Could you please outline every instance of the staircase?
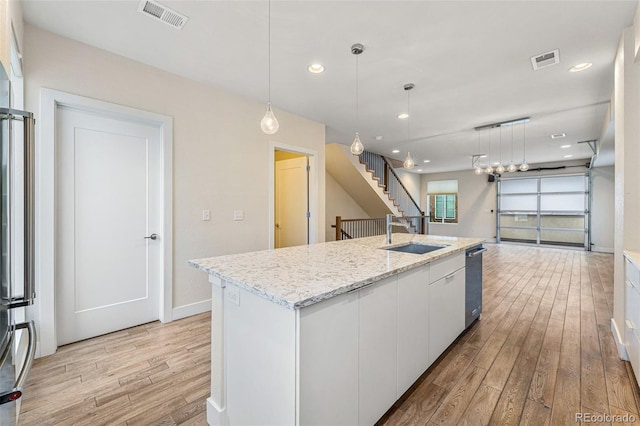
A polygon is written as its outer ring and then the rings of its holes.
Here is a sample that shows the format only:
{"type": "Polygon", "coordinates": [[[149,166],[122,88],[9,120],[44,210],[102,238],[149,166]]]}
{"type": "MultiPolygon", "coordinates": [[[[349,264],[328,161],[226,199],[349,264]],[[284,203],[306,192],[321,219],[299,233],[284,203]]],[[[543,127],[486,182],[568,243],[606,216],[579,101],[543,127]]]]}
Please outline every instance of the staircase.
{"type": "Polygon", "coordinates": [[[399,218],[407,217],[410,232],[419,233],[424,233],[422,219],[416,217],[424,214],[398,177],[389,161],[381,155],[366,151],[359,157],[352,155],[348,146],[334,143],[326,146],[326,164],[327,170],[332,176],[371,217],[384,217],[388,212],[399,218]]]}

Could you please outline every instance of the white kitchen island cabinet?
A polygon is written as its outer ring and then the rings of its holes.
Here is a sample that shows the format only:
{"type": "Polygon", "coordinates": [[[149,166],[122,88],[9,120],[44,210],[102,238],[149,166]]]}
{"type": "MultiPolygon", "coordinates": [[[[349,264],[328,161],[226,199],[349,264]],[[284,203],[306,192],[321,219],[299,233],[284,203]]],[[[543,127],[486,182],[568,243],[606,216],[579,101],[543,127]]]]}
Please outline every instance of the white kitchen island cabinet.
{"type": "Polygon", "coordinates": [[[423,255],[385,251],[384,237],[374,237],[190,261],[193,265],[209,273],[212,285],[212,365],[211,396],[207,402],[207,422],[212,425],[373,425],[433,362],[431,345],[441,352],[458,336],[464,323],[464,250],[481,242],[474,239],[394,234],[395,246],[410,242],[445,245],[442,249],[423,255]],[[443,318],[434,318],[435,313],[442,313],[443,318]]]}
{"type": "Polygon", "coordinates": [[[627,354],[637,381],[640,385],[640,253],[631,251],[624,251],[625,263],[625,337],[627,354]]]}
{"type": "Polygon", "coordinates": [[[429,284],[429,266],[427,265],[403,273],[398,276],[398,328],[397,351],[397,385],[396,400],[404,393],[429,366],[429,336],[428,332],[429,310],[428,294],[429,284]]]}
{"type": "Polygon", "coordinates": [[[397,364],[397,316],[398,312],[397,299],[397,277],[394,276],[359,290],[359,337],[358,341],[359,357],[359,416],[358,425],[372,425],[381,417],[396,400],[397,364]]]}

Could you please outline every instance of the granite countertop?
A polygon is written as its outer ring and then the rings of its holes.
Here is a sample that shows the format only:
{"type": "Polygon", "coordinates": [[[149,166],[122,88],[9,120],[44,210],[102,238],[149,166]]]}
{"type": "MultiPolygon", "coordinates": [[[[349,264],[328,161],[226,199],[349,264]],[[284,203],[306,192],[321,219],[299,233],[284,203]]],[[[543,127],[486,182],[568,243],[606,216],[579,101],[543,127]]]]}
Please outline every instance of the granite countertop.
{"type": "Polygon", "coordinates": [[[386,247],[384,235],[378,236],[276,249],[199,259],[189,261],[190,265],[246,290],[250,291],[290,309],[298,309],[364,286],[387,277],[425,264],[482,243],[479,239],[407,234],[393,234],[393,244],[386,247]],[[382,248],[404,245],[409,242],[440,244],[448,247],[421,255],[391,251],[382,248]]]}
{"type": "Polygon", "coordinates": [[[636,268],[640,269],[640,253],[633,251],[628,250],[624,250],[623,252],[626,257],[633,263],[635,264],[636,268]]]}

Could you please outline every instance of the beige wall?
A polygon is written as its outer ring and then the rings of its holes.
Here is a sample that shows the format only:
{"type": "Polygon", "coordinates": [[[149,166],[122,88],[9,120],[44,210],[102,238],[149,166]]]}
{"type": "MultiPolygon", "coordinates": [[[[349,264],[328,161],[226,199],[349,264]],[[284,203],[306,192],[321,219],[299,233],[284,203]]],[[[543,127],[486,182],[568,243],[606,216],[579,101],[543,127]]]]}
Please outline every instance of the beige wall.
{"type": "Polygon", "coordinates": [[[401,169],[395,169],[397,176],[406,188],[409,193],[420,206],[422,204],[420,200],[421,192],[421,174],[409,172],[401,169]]]}
{"type": "Polygon", "coordinates": [[[612,165],[607,167],[599,167],[592,169],[592,231],[591,235],[592,243],[592,250],[613,253],[614,249],[614,180],[615,170],[612,165]]]}
{"type": "Polygon", "coordinates": [[[274,158],[276,162],[279,161],[296,158],[303,157],[306,155],[287,151],[276,150],[275,153],[274,158]]]}
{"type": "Polygon", "coordinates": [[[325,236],[326,241],[331,241],[335,240],[335,229],[330,226],[335,224],[335,216],[352,219],[357,218],[369,218],[369,216],[353,199],[331,175],[327,172],[326,177],[326,213],[325,236]]]}
{"type": "Polygon", "coordinates": [[[325,234],[325,176],[324,125],[281,111],[276,111],[281,131],[271,136],[262,133],[258,124],[264,113],[265,105],[154,68],[26,25],[24,54],[25,64],[26,108],[37,113],[40,108],[39,89],[45,87],[157,113],[173,117],[173,213],[174,217],[173,306],[178,307],[205,301],[210,298],[210,285],[205,274],[187,266],[187,259],[264,249],[268,246],[269,214],[268,185],[274,178],[268,174],[270,141],[316,151],[318,158],[318,240],[323,241],[325,234]],[[245,221],[233,221],[233,210],[244,210],[245,221]],[[211,209],[211,221],[201,222],[202,209],[211,209]]]}
{"type": "MultiPolygon", "coordinates": [[[[495,238],[496,230],[496,183],[488,183],[486,175],[476,176],[472,170],[423,175],[420,201],[422,209],[426,208],[427,185],[429,181],[458,179],[459,219],[458,224],[430,224],[430,233],[436,235],[459,236],[463,237],[468,236],[489,239],[495,238]]],[[[614,167],[602,167],[593,169],[593,196],[592,239],[594,244],[602,251],[613,251],[613,202],[612,195],[614,191],[613,177],[614,167]]],[[[543,167],[572,166],[565,169],[526,172],[530,176],[538,176],[571,173],[583,173],[588,169],[584,166],[587,160],[578,160],[573,162],[561,163],[550,163],[532,166],[532,168],[543,167]]],[[[509,173],[504,176],[509,178],[509,173]]]]}
{"type": "Polygon", "coordinates": [[[427,185],[429,181],[452,180],[458,180],[458,224],[429,224],[429,234],[438,235],[481,238],[490,240],[495,238],[496,183],[489,183],[486,175],[478,176],[471,170],[463,171],[429,174],[422,175],[420,204],[422,211],[426,210],[427,185]]]}

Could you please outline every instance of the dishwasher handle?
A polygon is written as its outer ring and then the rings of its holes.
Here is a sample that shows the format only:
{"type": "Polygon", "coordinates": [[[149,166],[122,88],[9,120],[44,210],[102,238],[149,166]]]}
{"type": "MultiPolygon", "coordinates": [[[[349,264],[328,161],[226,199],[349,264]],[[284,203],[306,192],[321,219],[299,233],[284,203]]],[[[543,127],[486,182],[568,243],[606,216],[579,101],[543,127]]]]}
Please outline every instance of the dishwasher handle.
{"type": "Polygon", "coordinates": [[[480,248],[473,249],[466,252],[466,257],[473,257],[487,251],[487,249],[483,247],[478,247],[480,248]]]}

